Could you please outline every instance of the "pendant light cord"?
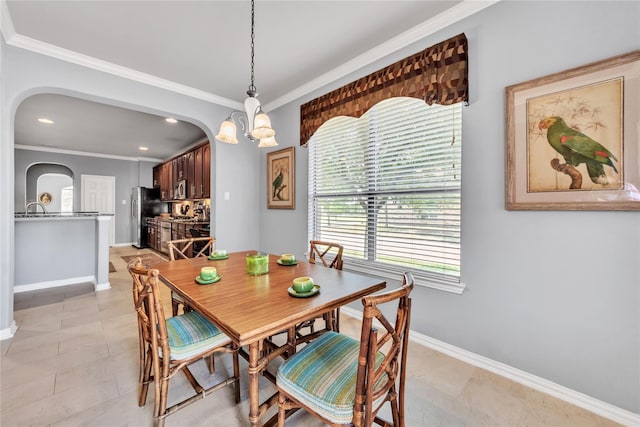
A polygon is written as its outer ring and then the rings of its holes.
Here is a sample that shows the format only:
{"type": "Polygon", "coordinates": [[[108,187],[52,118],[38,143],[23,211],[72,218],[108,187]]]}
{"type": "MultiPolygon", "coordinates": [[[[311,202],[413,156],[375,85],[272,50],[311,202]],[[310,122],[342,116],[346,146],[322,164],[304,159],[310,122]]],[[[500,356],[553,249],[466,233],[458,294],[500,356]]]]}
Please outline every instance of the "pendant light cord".
{"type": "Polygon", "coordinates": [[[254,37],[255,39],[254,30],[254,0],[251,0],[251,58],[251,83],[247,93],[251,96],[257,96],[256,88],[254,84],[254,37]]]}

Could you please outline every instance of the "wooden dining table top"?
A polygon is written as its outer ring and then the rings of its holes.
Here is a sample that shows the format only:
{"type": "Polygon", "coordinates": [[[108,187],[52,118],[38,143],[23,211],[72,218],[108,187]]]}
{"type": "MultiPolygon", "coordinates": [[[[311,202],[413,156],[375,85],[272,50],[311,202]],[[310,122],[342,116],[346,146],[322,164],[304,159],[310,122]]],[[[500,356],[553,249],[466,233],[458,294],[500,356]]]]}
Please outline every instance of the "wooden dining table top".
{"type": "Polygon", "coordinates": [[[229,254],[226,260],[210,260],[204,257],[172,261],[152,266],[159,270],[161,281],[183,297],[189,306],[211,320],[239,345],[243,346],[277,333],[302,321],[325,313],[383,289],[387,284],[382,280],[359,274],[327,268],[321,265],[300,261],[296,265],[284,266],[277,263],[279,255],[269,255],[269,273],[253,276],[246,273],[246,255],[256,251],[242,251],[229,254]],[[292,297],[288,292],[294,278],[304,276],[312,277],[315,283],[320,286],[320,293],[307,298],[292,297]],[[198,284],[195,280],[203,266],[214,266],[221,277],[220,281],[207,285],[198,284]]]}

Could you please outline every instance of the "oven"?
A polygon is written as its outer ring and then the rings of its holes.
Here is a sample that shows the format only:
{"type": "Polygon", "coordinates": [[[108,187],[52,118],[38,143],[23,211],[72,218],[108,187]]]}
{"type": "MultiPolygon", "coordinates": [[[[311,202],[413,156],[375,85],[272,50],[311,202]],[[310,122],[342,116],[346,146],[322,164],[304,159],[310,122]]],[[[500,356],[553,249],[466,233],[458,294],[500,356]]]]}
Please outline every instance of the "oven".
{"type": "Polygon", "coordinates": [[[168,255],[169,251],[167,242],[172,239],[172,226],[171,222],[167,221],[160,221],[160,251],[168,255]]]}

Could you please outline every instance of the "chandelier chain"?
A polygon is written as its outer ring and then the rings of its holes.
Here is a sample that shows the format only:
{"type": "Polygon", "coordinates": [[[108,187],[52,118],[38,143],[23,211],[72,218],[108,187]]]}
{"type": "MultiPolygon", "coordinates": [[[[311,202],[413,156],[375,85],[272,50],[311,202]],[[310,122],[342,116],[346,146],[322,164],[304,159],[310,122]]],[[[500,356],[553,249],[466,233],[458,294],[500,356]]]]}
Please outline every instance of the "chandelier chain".
{"type": "Polygon", "coordinates": [[[251,0],[251,83],[249,87],[249,91],[256,92],[256,88],[254,82],[254,37],[255,39],[254,30],[254,0],[251,0]]]}

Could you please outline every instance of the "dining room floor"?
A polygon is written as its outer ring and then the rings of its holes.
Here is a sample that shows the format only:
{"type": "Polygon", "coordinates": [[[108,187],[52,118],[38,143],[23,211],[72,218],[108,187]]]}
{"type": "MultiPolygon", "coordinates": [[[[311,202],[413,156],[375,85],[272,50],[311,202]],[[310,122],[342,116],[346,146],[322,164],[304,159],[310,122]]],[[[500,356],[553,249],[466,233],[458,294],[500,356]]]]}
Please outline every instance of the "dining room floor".
{"type": "MultiPolygon", "coordinates": [[[[137,322],[132,302],[131,279],[121,256],[149,253],[132,247],[113,247],[109,257],[116,271],[109,274],[111,289],[94,293],[91,283],[16,294],[14,315],[18,328],[14,337],[0,342],[0,423],[3,427],[20,426],[152,426],[153,388],[144,407],[137,406],[138,345],[137,322]]],[[[415,343],[410,342],[406,386],[406,426],[612,426],[617,424],[573,405],[415,343]]],[[[241,403],[234,404],[232,390],[225,388],[166,418],[166,426],[248,426],[248,393],[247,364],[241,357],[241,403]]],[[[204,386],[231,371],[230,356],[222,354],[216,360],[217,373],[210,377],[204,362],[198,362],[192,371],[204,386]]],[[[179,375],[170,383],[170,403],[191,390],[183,375],[179,375]]],[[[298,412],[286,422],[288,426],[313,427],[323,425],[309,414],[298,412]]],[[[341,320],[342,332],[358,337],[360,320],[343,316],[341,320]]],[[[276,390],[266,379],[261,377],[260,390],[261,400],[269,396],[276,390]]],[[[169,290],[163,289],[165,312],[170,313],[169,290]]]]}

